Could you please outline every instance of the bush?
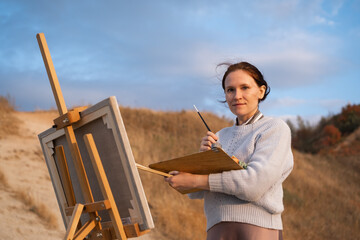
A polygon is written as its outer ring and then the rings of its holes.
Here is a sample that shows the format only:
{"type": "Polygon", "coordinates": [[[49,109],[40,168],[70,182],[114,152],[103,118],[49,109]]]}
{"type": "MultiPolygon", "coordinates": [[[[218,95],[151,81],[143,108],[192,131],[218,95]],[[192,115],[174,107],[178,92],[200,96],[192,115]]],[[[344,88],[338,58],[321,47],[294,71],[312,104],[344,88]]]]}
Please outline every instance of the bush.
{"type": "Polygon", "coordinates": [[[322,150],[334,145],[340,141],[342,136],[346,136],[353,132],[360,127],[360,104],[355,104],[353,105],[349,104],[342,108],[341,113],[332,116],[326,117],[322,117],[318,124],[315,126],[311,126],[300,117],[297,118],[298,125],[296,129],[291,123],[289,126],[291,128],[292,136],[292,146],[296,149],[303,152],[313,153],[317,153],[322,150]]]}
{"type": "Polygon", "coordinates": [[[321,142],[321,147],[327,147],[332,146],[339,142],[341,138],[341,133],[338,128],[337,128],[333,125],[328,125],[323,128],[321,142]]]}
{"type": "Polygon", "coordinates": [[[360,125],[360,104],[356,105],[357,104],[351,105],[349,104],[342,108],[342,109],[341,113],[335,117],[335,126],[340,130],[343,135],[348,134],[352,132],[357,129],[360,125]]]}
{"type": "Polygon", "coordinates": [[[296,130],[292,130],[292,146],[296,149],[303,152],[315,153],[316,151],[315,144],[314,144],[318,138],[318,136],[314,133],[316,132],[314,127],[312,127],[309,123],[304,121],[299,115],[297,119],[298,126],[296,130]]]}

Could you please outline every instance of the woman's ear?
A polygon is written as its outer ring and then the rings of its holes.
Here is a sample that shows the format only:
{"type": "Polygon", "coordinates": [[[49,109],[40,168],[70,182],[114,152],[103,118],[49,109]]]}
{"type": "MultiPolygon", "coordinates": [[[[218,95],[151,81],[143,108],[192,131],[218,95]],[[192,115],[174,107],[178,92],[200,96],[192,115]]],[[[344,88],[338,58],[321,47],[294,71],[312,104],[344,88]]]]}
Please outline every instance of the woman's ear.
{"type": "Polygon", "coordinates": [[[259,100],[263,99],[266,91],[266,87],[267,86],[264,85],[260,86],[259,91],[260,89],[259,94],[259,100]]]}

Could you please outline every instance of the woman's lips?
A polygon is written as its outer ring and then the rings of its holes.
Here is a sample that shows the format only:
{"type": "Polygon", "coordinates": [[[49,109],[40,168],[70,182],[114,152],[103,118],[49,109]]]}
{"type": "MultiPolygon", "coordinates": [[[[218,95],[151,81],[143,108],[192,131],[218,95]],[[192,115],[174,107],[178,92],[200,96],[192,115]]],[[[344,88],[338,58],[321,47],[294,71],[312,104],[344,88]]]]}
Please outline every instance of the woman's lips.
{"type": "Polygon", "coordinates": [[[244,103],[236,103],[231,106],[243,106],[247,104],[244,103]]]}

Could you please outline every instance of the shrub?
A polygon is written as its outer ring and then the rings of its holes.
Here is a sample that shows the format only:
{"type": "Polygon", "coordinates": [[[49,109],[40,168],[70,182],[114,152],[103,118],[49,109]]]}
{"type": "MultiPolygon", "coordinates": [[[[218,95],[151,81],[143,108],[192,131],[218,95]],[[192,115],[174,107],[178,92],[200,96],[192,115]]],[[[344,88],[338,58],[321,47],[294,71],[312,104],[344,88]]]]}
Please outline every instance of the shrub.
{"type": "Polygon", "coordinates": [[[355,104],[353,105],[349,104],[342,108],[341,113],[331,116],[326,117],[322,117],[318,124],[315,126],[311,126],[300,117],[297,118],[298,125],[295,129],[293,125],[288,125],[291,129],[292,135],[292,146],[296,149],[303,152],[313,153],[317,153],[322,150],[334,145],[340,141],[342,136],[346,136],[353,132],[360,127],[360,104],[355,104]]]}
{"type": "Polygon", "coordinates": [[[332,146],[339,142],[341,138],[341,133],[338,128],[337,128],[333,125],[328,125],[324,127],[322,132],[321,145],[324,147],[332,146]]]}
{"type": "Polygon", "coordinates": [[[316,132],[314,127],[312,127],[309,123],[304,121],[299,115],[297,119],[298,127],[296,130],[292,130],[292,146],[296,149],[303,152],[315,153],[316,151],[314,143],[315,143],[318,138],[318,136],[314,133],[316,132]]]}
{"type": "Polygon", "coordinates": [[[353,105],[349,104],[342,108],[342,109],[341,113],[335,117],[335,123],[336,127],[340,130],[343,135],[348,134],[352,132],[357,129],[360,125],[360,104],[355,104],[353,105]]]}

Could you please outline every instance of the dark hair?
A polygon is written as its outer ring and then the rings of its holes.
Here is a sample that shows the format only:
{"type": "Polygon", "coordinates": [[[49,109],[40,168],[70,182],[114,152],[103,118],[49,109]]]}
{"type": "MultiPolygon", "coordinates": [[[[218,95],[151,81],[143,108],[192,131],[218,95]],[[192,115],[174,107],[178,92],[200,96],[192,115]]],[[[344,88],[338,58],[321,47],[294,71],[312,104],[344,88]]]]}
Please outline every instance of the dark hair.
{"type": "Polygon", "coordinates": [[[259,102],[264,101],[267,96],[270,92],[270,88],[264,78],[261,72],[253,65],[247,62],[240,62],[235,64],[227,63],[222,63],[217,66],[223,66],[229,66],[228,67],[222,78],[222,87],[225,91],[225,81],[227,76],[231,73],[237,70],[242,70],[246,72],[255,80],[256,84],[260,87],[264,85],[266,87],[264,96],[263,98],[259,100],[259,102]]]}

